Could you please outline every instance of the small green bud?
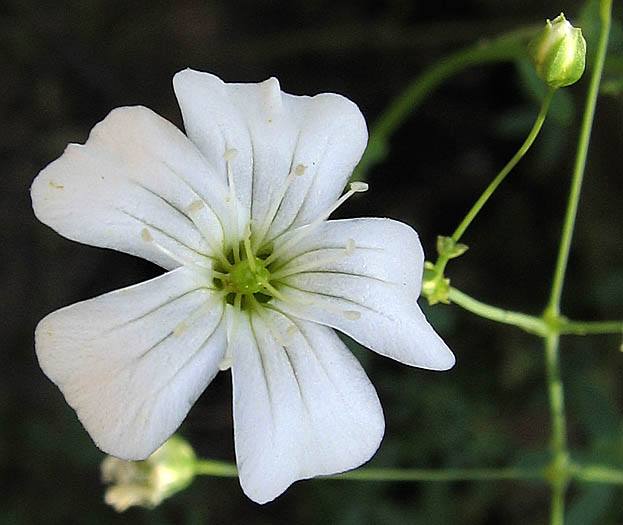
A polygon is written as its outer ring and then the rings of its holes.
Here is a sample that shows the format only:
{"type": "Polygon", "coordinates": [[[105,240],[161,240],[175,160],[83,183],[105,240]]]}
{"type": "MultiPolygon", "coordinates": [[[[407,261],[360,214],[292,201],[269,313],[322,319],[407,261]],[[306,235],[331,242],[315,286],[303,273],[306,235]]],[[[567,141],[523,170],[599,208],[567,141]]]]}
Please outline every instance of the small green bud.
{"type": "Polygon", "coordinates": [[[437,250],[439,254],[448,258],[448,259],[452,259],[460,256],[468,250],[468,246],[462,243],[458,243],[451,238],[453,237],[439,236],[437,238],[437,250]]]}
{"type": "Polygon", "coordinates": [[[140,506],[152,508],[160,504],[163,500],[184,489],[192,482],[196,471],[196,457],[192,448],[187,442],[180,437],[174,435],[150,456],[145,461],[124,461],[108,455],[101,464],[102,482],[110,484],[105,493],[105,502],[121,512],[132,506],[140,506]]]}
{"type": "Polygon", "coordinates": [[[538,75],[549,87],[556,88],[568,86],[576,82],[582,75],[585,69],[586,43],[580,28],[574,28],[565,18],[562,13],[552,21],[547,20],[546,27],[537,34],[528,45],[528,50],[538,75]]]}
{"type": "Polygon", "coordinates": [[[433,305],[440,303],[449,304],[448,294],[450,287],[450,280],[437,272],[434,264],[426,260],[424,268],[422,287],[422,295],[427,298],[429,305],[433,305]]]}

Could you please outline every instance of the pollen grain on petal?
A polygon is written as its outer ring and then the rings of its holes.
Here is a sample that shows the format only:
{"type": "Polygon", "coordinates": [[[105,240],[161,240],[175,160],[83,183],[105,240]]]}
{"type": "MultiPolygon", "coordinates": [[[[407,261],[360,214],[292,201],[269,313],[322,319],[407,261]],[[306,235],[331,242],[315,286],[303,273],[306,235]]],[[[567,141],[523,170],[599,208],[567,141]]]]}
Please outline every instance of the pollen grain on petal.
{"type": "Polygon", "coordinates": [[[349,238],[346,243],[345,250],[347,256],[353,255],[355,251],[356,247],[356,245],[354,239],[350,238],[349,238]]]}
{"type": "Polygon", "coordinates": [[[153,238],[151,234],[147,228],[143,228],[141,231],[141,238],[146,242],[152,242],[153,240],[153,238]]]}
{"type": "Polygon", "coordinates": [[[200,200],[194,200],[190,205],[188,209],[190,214],[195,214],[201,211],[205,206],[204,202],[200,200]]]}
{"type": "Polygon", "coordinates": [[[306,166],[302,165],[303,164],[299,164],[296,166],[294,171],[295,175],[300,176],[304,174],[306,170],[306,166]]]}
{"type": "Polygon", "coordinates": [[[185,322],[180,322],[174,329],[173,333],[176,338],[178,338],[182,336],[187,329],[187,326],[185,322]]]}
{"type": "Polygon", "coordinates": [[[232,160],[237,156],[238,150],[234,148],[230,148],[225,151],[223,155],[223,159],[227,162],[231,161],[232,160]]]}

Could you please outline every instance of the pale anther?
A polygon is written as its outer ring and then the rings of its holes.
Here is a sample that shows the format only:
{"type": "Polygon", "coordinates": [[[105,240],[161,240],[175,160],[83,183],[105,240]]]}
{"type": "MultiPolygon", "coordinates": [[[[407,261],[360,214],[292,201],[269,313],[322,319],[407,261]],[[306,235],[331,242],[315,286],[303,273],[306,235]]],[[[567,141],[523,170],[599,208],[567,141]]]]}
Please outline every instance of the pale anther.
{"type": "Polygon", "coordinates": [[[230,357],[225,357],[219,362],[218,367],[220,371],[225,371],[232,367],[233,361],[234,360],[230,357]]]}
{"type": "Polygon", "coordinates": [[[367,183],[359,181],[355,181],[355,182],[350,183],[350,190],[354,192],[363,192],[367,191],[369,186],[367,183]]]}
{"type": "Polygon", "coordinates": [[[354,254],[356,248],[355,241],[351,238],[349,238],[346,243],[345,250],[347,256],[350,256],[354,254]]]}
{"type": "Polygon", "coordinates": [[[307,168],[303,165],[301,164],[298,164],[295,169],[294,171],[295,175],[299,176],[303,175],[306,169],[307,168]]]}
{"type": "Polygon", "coordinates": [[[181,337],[185,331],[186,331],[187,327],[186,323],[182,322],[180,322],[175,328],[173,332],[174,336],[177,338],[181,337]]]}
{"type": "Polygon", "coordinates": [[[227,162],[231,161],[237,155],[238,151],[234,148],[231,148],[226,150],[223,156],[223,159],[227,162]]]}
{"type": "Polygon", "coordinates": [[[141,230],[141,238],[146,242],[152,242],[153,240],[153,238],[151,234],[146,227],[141,230]]]}
{"type": "Polygon", "coordinates": [[[193,214],[197,213],[203,209],[205,205],[202,200],[195,200],[190,204],[189,209],[189,214],[193,214]]]}

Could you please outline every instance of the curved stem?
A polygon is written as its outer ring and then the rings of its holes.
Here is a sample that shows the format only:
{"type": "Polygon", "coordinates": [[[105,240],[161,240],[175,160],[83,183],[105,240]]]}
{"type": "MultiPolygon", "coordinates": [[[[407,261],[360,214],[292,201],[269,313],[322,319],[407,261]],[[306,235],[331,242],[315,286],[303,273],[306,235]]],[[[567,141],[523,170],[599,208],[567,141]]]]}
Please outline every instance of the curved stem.
{"type": "Polygon", "coordinates": [[[507,34],[488,42],[480,42],[445,58],[436,63],[414,79],[405,91],[394,99],[392,103],[380,116],[371,128],[369,144],[351,179],[352,181],[365,180],[370,169],[375,165],[383,160],[387,151],[390,137],[403,123],[414,110],[440,85],[448,78],[472,66],[485,63],[509,61],[525,55],[525,45],[528,39],[534,35],[534,28],[530,27],[507,34]]]}
{"type": "MultiPolygon", "coordinates": [[[[529,149],[538,135],[542,127],[554,93],[556,88],[548,88],[545,96],[542,102],[541,107],[533,126],[523,143],[515,154],[496,176],[480,196],[458,226],[452,235],[452,240],[458,242],[468,227],[500,184],[523,157],[529,149]]],[[[437,274],[442,275],[449,258],[447,255],[440,254],[435,266],[435,270],[437,274]]]]}
{"type": "Polygon", "coordinates": [[[524,142],[516,153],[498,174],[485,190],[461,222],[452,235],[452,239],[457,243],[465,231],[490,197],[499,185],[513,168],[514,168],[531,146],[536,138],[542,127],[555,89],[549,87],[542,102],[541,107],[533,126],[524,142]]]}
{"type": "Polygon", "coordinates": [[[457,289],[450,286],[448,294],[448,299],[459,306],[481,317],[494,321],[518,327],[530,333],[544,337],[547,332],[547,326],[542,318],[514,311],[504,309],[493,306],[473,298],[457,289]]]}
{"type": "Polygon", "coordinates": [[[448,299],[456,305],[481,317],[497,322],[518,327],[529,333],[544,337],[549,334],[572,335],[607,334],[623,334],[623,321],[578,321],[560,317],[553,321],[521,312],[500,308],[481,301],[470,296],[458,289],[451,286],[448,291],[448,299]]]}

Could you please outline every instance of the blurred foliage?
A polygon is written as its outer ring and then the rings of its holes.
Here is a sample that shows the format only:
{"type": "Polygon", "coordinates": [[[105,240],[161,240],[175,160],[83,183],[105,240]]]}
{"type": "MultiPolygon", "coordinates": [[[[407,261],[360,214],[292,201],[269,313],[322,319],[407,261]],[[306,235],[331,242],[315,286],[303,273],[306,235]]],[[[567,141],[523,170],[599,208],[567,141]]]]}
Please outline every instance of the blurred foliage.
{"type": "MultiPolygon", "coordinates": [[[[549,491],[543,484],[503,482],[455,483],[394,483],[316,480],[297,483],[275,502],[259,508],[244,497],[235,479],[202,478],[152,512],[136,508],[119,515],[105,505],[98,467],[102,457],[57,389],[40,373],[33,350],[33,330],[38,320],[53,309],[157,275],[160,270],[137,258],[71,243],[37,222],[31,212],[28,187],[39,170],[58,156],[68,142],[84,142],[91,127],[117,105],[145,104],[181,127],[181,120],[170,85],[173,72],[188,67],[214,72],[227,80],[254,81],[277,75],[286,91],[303,95],[334,90],[357,102],[371,124],[417,74],[447,54],[484,39],[556,16],[549,4],[535,1],[471,0],[446,4],[402,0],[327,2],[226,1],[134,2],[87,0],[53,3],[7,0],[0,9],[0,90],[2,94],[0,138],[4,191],[0,193],[2,321],[3,347],[0,357],[0,523],[273,523],[283,521],[299,523],[543,523],[548,515],[549,491]]],[[[422,468],[501,466],[541,461],[545,454],[550,427],[540,340],[508,327],[494,325],[451,306],[422,307],[458,357],[456,368],[443,374],[408,368],[361,349],[355,349],[378,391],[387,417],[386,437],[371,465],[422,468]]],[[[340,209],[343,215],[387,216],[407,222],[418,230],[428,255],[433,255],[437,236],[450,233],[484,187],[512,155],[529,130],[543,92],[522,60],[467,69],[443,84],[392,137],[388,158],[370,172],[371,192],[340,209]]],[[[474,223],[464,239],[471,249],[448,268],[454,285],[487,302],[539,314],[549,291],[587,78],[557,96],[538,142],[474,223]]],[[[620,157],[623,150],[622,33],[616,23],[597,115],[563,303],[564,314],[585,319],[623,318],[623,244],[621,240],[620,157]]],[[[573,338],[562,340],[562,371],[566,389],[571,449],[581,458],[623,465],[623,366],[617,337],[573,338]]],[[[194,407],[180,430],[201,456],[233,460],[230,378],[221,373],[194,407]]],[[[573,485],[568,502],[569,524],[623,523],[622,488],[573,485]]],[[[569,1],[563,8],[569,19],[584,29],[590,54],[595,42],[594,2],[569,1]]],[[[615,19],[621,20],[621,5],[615,5],[615,19]]]]}

